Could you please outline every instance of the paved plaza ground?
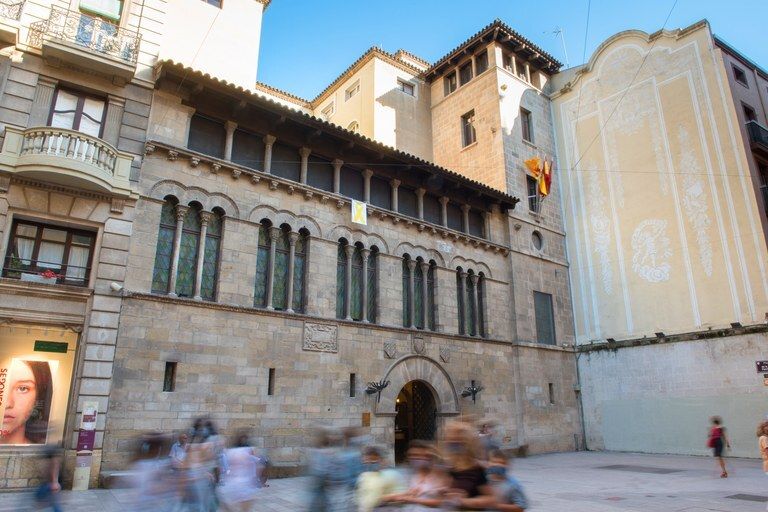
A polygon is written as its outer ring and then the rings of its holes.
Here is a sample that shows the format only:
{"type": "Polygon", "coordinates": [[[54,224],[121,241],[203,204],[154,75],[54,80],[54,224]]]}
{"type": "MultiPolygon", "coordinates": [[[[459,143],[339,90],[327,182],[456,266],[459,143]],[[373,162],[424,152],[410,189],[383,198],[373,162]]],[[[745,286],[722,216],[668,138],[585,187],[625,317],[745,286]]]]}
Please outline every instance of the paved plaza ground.
{"type": "MultiPolygon", "coordinates": [[[[757,460],[734,459],[729,461],[731,476],[721,480],[712,458],[588,452],[541,455],[516,460],[514,472],[524,484],[532,504],[530,510],[546,512],[683,512],[765,512],[768,499],[768,480],[757,460]]],[[[254,510],[260,512],[297,512],[304,509],[306,478],[272,480],[270,487],[265,489],[259,504],[254,510]]],[[[91,512],[115,512],[123,510],[128,498],[125,490],[93,490],[81,492],[64,492],[64,511],[91,512]]],[[[31,505],[28,493],[0,494],[0,512],[35,510],[31,505]]]]}

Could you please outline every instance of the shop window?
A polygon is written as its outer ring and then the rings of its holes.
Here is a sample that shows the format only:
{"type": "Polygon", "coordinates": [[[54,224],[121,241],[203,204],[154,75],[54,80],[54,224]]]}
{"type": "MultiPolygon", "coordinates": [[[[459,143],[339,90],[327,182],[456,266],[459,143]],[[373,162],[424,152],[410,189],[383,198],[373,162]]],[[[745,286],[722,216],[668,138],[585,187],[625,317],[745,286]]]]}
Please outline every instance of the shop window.
{"type": "Polygon", "coordinates": [[[534,301],[536,328],[536,334],[538,343],[552,345],[556,344],[554,316],[552,300],[552,295],[550,294],[534,291],[534,301]]]}
{"type": "Polygon", "coordinates": [[[88,286],[95,236],[93,232],[22,220],[16,220],[13,225],[3,268],[3,276],[27,281],[51,284],[64,284],[76,286],[88,286]]]}
{"type": "Polygon", "coordinates": [[[402,264],[403,298],[403,326],[408,327],[415,327],[419,329],[435,330],[434,296],[434,275],[436,266],[434,261],[425,264],[423,259],[419,257],[415,261],[408,255],[404,255],[402,264]],[[426,304],[424,302],[424,285],[427,287],[426,304]],[[411,293],[411,279],[413,279],[413,293],[411,293]],[[411,315],[413,308],[413,318],[411,315]]]}
{"type": "Polygon", "coordinates": [[[226,131],[223,123],[200,114],[195,114],[191,117],[187,147],[191,150],[217,158],[223,158],[226,135],[226,131]]]}
{"type": "Polygon", "coordinates": [[[307,255],[308,233],[303,229],[298,232],[293,232],[291,227],[286,224],[275,228],[268,220],[264,219],[260,228],[257,255],[256,282],[255,286],[254,303],[255,307],[279,310],[289,310],[295,312],[304,312],[304,296],[307,255]],[[273,287],[268,287],[271,281],[273,287]]]}
{"type": "Polygon", "coordinates": [[[106,104],[104,99],[69,90],[59,89],[55,93],[49,119],[49,126],[74,130],[95,137],[101,137],[106,114],[106,104]]]}
{"type": "Polygon", "coordinates": [[[451,73],[445,76],[443,81],[444,85],[444,95],[446,96],[453,92],[457,89],[457,80],[455,71],[452,71],[451,73]]]}
{"type": "Polygon", "coordinates": [[[461,119],[462,147],[466,147],[476,142],[475,115],[474,110],[472,110],[462,116],[461,119]]]}

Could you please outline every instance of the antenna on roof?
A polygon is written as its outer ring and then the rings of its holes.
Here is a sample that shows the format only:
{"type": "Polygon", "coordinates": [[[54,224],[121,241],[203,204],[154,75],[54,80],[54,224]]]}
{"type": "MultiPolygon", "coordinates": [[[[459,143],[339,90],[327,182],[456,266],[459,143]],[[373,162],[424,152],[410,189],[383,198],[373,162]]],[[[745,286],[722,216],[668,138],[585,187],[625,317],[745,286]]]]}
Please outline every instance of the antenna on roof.
{"type": "Polygon", "coordinates": [[[565,66],[566,68],[570,67],[567,52],[566,46],[564,38],[564,29],[559,27],[555,27],[555,28],[552,32],[555,36],[559,36],[561,40],[562,45],[564,54],[565,66]]]}

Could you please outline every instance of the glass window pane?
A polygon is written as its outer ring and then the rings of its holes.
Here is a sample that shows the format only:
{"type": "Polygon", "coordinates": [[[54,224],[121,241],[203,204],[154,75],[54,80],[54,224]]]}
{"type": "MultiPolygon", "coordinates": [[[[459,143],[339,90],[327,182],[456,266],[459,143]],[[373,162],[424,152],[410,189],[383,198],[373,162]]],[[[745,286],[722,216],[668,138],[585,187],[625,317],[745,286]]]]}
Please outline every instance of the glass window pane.
{"type": "Polygon", "coordinates": [[[152,291],[156,293],[168,293],[170,271],[173,248],[175,229],[172,227],[161,226],[159,232],[153,274],[152,291]]]}
{"type": "Polygon", "coordinates": [[[406,328],[410,326],[410,292],[409,279],[410,271],[408,265],[408,259],[403,257],[402,266],[402,283],[403,291],[402,295],[403,299],[403,324],[406,328]]]}
{"type": "Polygon", "coordinates": [[[90,245],[91,241],[91,237],[87,235],[73,234],[72,237],[72,244],[81,245],[90,245]]]}
{"type": "Polygon", "coordinates": [[[16,235],[21,236],[33,238],[36,237],[38,227],[24,224],[18,224],[16,230],[16,235]]]}
{"type": "Polygon", "coordinates": [[[201,297],[207,300],[214,300],[215,296],[216,282],[220,242],[220,238],[213,236],[206,236],[203,269],[201,283],[201,297]]]}
{"type": "Polygon", "coordinates": [[[305,245],[302,236],[297,242],[297,246],[294,261],[293,301],[292,307],[295,312],[303,312],[303,299],[304,287],[305,265],[305,259],[306,257],[303,250],[299,252],[299,244],[305,245]]]}
{"type": "Polygon", "coordinates": [[[368,258],[368,288],[367,292],[368,304],[368,321],[372,323],[376,321],[377,301],[377,285],[378,287],[377,278],[377,253],[372,250],[368,258]]]}
{"type": "Polygon", "coordinates": [[[190,233],[185,230],[182,234],[180,247],[176,288],[177,295],[181,297],[191,297],[194,292],[194,284],[196,269],[198,247],[199,237],[199,233],[190,233]]]}
{"type": "Polygon", "coordinates": [[[356,248],[354,254],[352,264],[352,275],[351,298],[351,315],[354,320],[362,320],[362,298],[363,294],[362,271],[362,256],[360,248],[356,248]]]}
{"type": "Polygon", "coordinates": [[[101,130],[101,123],[96,122],[85,116],[81,116],[80,123],[78,130],[79,132],[95,137],[99,137],[101,130]]]}
{"type": "Polygon", "coordinates": [[[83,111],[83,115],[87,116],[96,122],[100,123],[103,118],[104,110],[104,101],[92,98],[85,98],[84,101],[83,111]]]}
{"type": "Polygon", "coordinates": [[[76,110],[78,101],[79,100],[78,96],[67,91],[59,90],[56,96],[56,101],[54,109],[55,112],[71,111],[73,112],[76,110]]]}
{"type": "Polygon", "coordinates": [[[38,257],[38,267],[52,269],[60,269],[63,258],[65,246],[62,244],[47,242],[43,241],[40,246],[38,257]]]}
{"type": "Polygon", "coordinates": [[[71,247],[68,259],[66,274],[66,281],[77,281],[82,282],[85,278],[90,250],[89,248],[79,247],[71,247]]]}
{"type": "Polygon", "coordinates": [[[424,328],[423,315],[423,274],[420,263],[418,261],[415,270],[414,289],[415,311],[415,325],[419,328],[424,328]]]}
{"type": "Polygon", "coordinates": [[[53,241],[60,242],[66,242],[67,232],[62,230],[48,228],[44,228],[42,236],[43,240],[53,241]]]}
{"type": "MultiPolygon", "coordinates": [[[[267,275],[269,263],[269,247],[260,244],[258,249],[257,258],[256,278],[254,304],[257,307],[266,307],[266,293],[267,275]]],[[[261,227],[262,232],[266,230],[261,227]]]]}
{"type": "Polygon", "coordinates": [[[345,307],[346,271],[346,256],[344,248],[346,244],[338,243],[337,260],[337,278],[336,282],[337,286],[336,291],[336,314],[337,318],[344,318],[345,307]]]}
{"type": "Polygon", "coordinates": [[[287,288],[288,258],[289,260],[287,233],[283,232],[277,241],[277,249],[275,255],[273,290],[273,307],[279,310],[283,310],[287,308],[287,288]]]}

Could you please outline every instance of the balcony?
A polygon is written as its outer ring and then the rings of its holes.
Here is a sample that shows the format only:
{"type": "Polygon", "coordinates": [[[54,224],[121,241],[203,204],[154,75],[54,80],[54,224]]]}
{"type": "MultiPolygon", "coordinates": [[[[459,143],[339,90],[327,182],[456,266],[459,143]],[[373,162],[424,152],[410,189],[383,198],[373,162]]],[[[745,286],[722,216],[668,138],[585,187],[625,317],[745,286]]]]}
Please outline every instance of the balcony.
{"type": "Polygon", "coordinates": [[[134,192],[129,181],[132,156],[118,151],[114,147],[100,139],[76,131],[60,128],[47,127],[31,128],[23,130],[12,127],[5,127],[5,137],[0,155],[0,170],[14,174],[66,186],[123,196],[131,196],[134,192]]]}
{"type": "Polygon", "coordinates": [[[760,154],[768,159],[768,129],[762,126],[755,121],[750,121],[746,123],[746,127],[749,137],[750,144],[753,151],[760,154]]]}
{"type": "Polygon", "coordinates": [[[24,1],[4,0],[0,0],[0,42],[6,44],[15,45],[17,41],[20,16],[24,5],[24,1]]]}
{"type": "Polygon", "coordinates": [[[67,65],[111,78],[116,84],[123,85],[132,79],[135,72],[141,36],[136,32],[127,30],[102,19],[79,12],[52,6],[50,16],[47,20],[35,22],[30,25],[29,44],[42,50],[43,58],[51,65],[67,65]]]}

